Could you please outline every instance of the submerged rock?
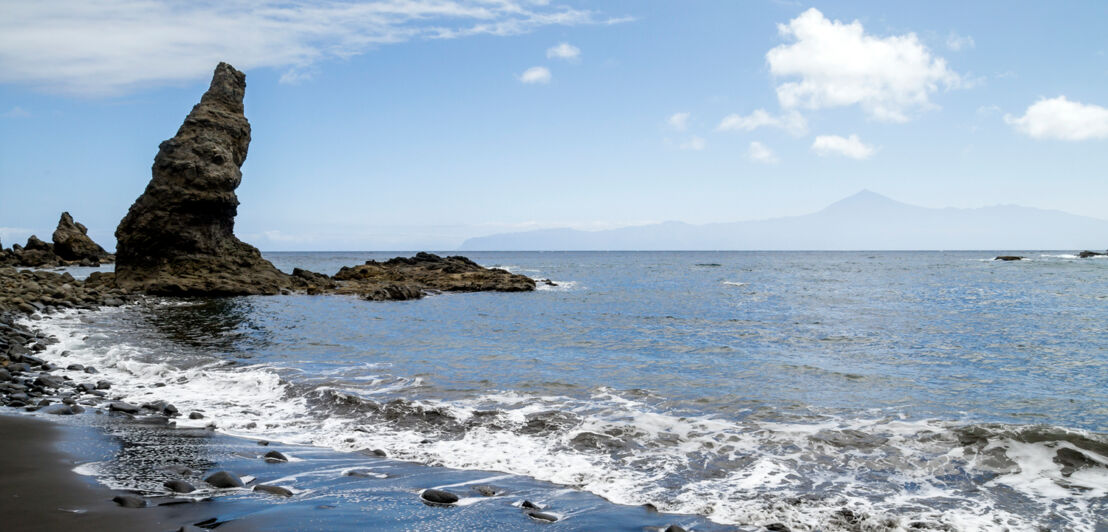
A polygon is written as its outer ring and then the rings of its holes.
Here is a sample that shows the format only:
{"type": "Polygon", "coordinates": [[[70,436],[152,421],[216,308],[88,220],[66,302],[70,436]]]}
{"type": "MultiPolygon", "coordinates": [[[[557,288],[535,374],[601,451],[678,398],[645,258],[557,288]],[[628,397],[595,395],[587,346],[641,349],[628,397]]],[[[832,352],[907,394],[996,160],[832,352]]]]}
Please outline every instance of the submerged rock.
{"type": "Polygon", "coordinates": [[[487,497],[496,496],[504,491],[493,486],[487,485],[478,485],[471,488],[476,492],[481,495],[487,497]]]}
{"type": "Polygon", "coordinates": [[[552,523],[557,521],[558,517],[552,514],[535,510],[527,511],[526,515],[538,521],[544,522],[548,522],[552,523]]]}
{"type": "Polygon", "coordinates": [[[228,64],[220,63],[215,70],[210,87],[187,117],[175,136],[161,144],[152,168],[152,178],[142,195],[136,200],[116,230],[117,246],[116,280],[120,287],[161,295],[224,295],[275,294],[290,284],[289,277],[263,258],[256,248],[239,240],[232,231],[239,203],[235,191],[242,179],[241,166],[245,161],[250,140],[250,126],[244,114],[245,75],[228,64]]]}

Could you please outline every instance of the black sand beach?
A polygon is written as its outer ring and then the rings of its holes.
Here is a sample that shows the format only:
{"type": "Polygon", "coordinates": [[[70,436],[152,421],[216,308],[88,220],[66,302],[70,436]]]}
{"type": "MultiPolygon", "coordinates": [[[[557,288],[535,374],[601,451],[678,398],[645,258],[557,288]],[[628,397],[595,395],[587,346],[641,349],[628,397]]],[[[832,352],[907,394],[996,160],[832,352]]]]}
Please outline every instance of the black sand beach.
{"type": "Polygon", "coordinates": [[[127,493],[110,490],[72,472],[75,465],[73,458],[55,448],[66,427],[27,417],[0,414],[0,469],[4,475],[4,481],[0,483],[0,513],[3,517],[3,528],[9,532],[59,530],[112,531],[135,531],[174,530],[196,518],[197,508],[183,505],[149,507],[140,510],[121,507],[112,501],[113,497],[127,493]]]}

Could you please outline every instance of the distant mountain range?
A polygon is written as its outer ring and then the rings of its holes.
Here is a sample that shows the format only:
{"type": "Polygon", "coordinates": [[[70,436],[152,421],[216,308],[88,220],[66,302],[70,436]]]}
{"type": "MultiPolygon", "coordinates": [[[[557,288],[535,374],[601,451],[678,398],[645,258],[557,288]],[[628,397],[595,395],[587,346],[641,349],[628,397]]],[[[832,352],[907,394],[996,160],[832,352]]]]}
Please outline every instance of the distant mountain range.
{"type": "Polygon", "coordinates": [[[928,208],[905,204],[865,189],[812,214],[755,221],[693,225],[680,222],[670,222],[598,231],[585,231],[565,228],[498,234],[465,240],[460,249],[470,251],[557,250],[958,250],[1022,250],[1037,249],[1058,250],[1103,249],[1108,246],[1108,221],[1051,210],[1007,205],[968,209],[948,208],[928,208]]]}

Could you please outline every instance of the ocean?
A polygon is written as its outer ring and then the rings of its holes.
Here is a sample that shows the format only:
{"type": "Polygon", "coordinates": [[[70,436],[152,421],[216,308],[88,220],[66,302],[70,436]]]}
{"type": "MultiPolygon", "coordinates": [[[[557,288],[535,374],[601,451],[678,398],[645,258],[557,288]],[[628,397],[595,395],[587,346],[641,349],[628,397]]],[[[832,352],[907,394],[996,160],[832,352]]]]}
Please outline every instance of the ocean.
{"type": "MultiPolygon", "coordinates": [[[[480,264],[551,281],[532,293],[441,294],[407,302],[366,302],[353,297],[299,295],[158,301],[92,312],[55,314],[33,324],[62,340],[40,356],[55,363],[93,365],[132,403],[164,398],[183,412],[202,411],[205,419],[177,421],[181,427],[215,424],[225,434],[345,453],[376,448],[403,462],[516,476],[600,497],[618,505],[654,505],[660,512],[691,515],[707,526],[783,524],[798,530],[1108,530],[1108,259],[1080,259],[1062,252],[1023,252],[1024,262],[993,262],[994,252],[558,252],[466,253],[480,264]]],[[[289,253],[264,253],[285,272],[297,267],[332,274],[341,267],[399,253],[289,253]]],[[[111,463],[85,469],[113,487],[145,489],[144,479],[110,474],[111,463]]]]}

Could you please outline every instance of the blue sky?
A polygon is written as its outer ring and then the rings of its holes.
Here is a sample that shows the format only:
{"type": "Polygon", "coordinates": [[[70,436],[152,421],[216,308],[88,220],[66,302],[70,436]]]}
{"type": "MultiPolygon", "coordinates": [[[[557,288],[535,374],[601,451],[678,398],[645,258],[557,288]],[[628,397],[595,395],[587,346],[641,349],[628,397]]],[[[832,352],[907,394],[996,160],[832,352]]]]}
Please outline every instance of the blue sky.
{"type": "Polygon", "coordinates": [[[786,2],[782,1],[598,2],[503,0],[393,0],[389,2],[196,2],[163,4],[128,0],[0,2],[0,111],[0,238],[6,246],[34,232],[47,238],[62,210],[68,210],[109,248],[115,226],[146,183],[158,143],[172,135],[205,89],[216,61],[227,60],[248,74],[246,110],[254,136],[244,170],[237,234],[264,249],[450,249],[469,236],[546,227],[605,228],[669,220],[699,223],[746,220],[809,213],[865,187],[907,203],[933,207],[1019,204],[1102,218],[1108,190],[1108,2],[786,2]]]}

